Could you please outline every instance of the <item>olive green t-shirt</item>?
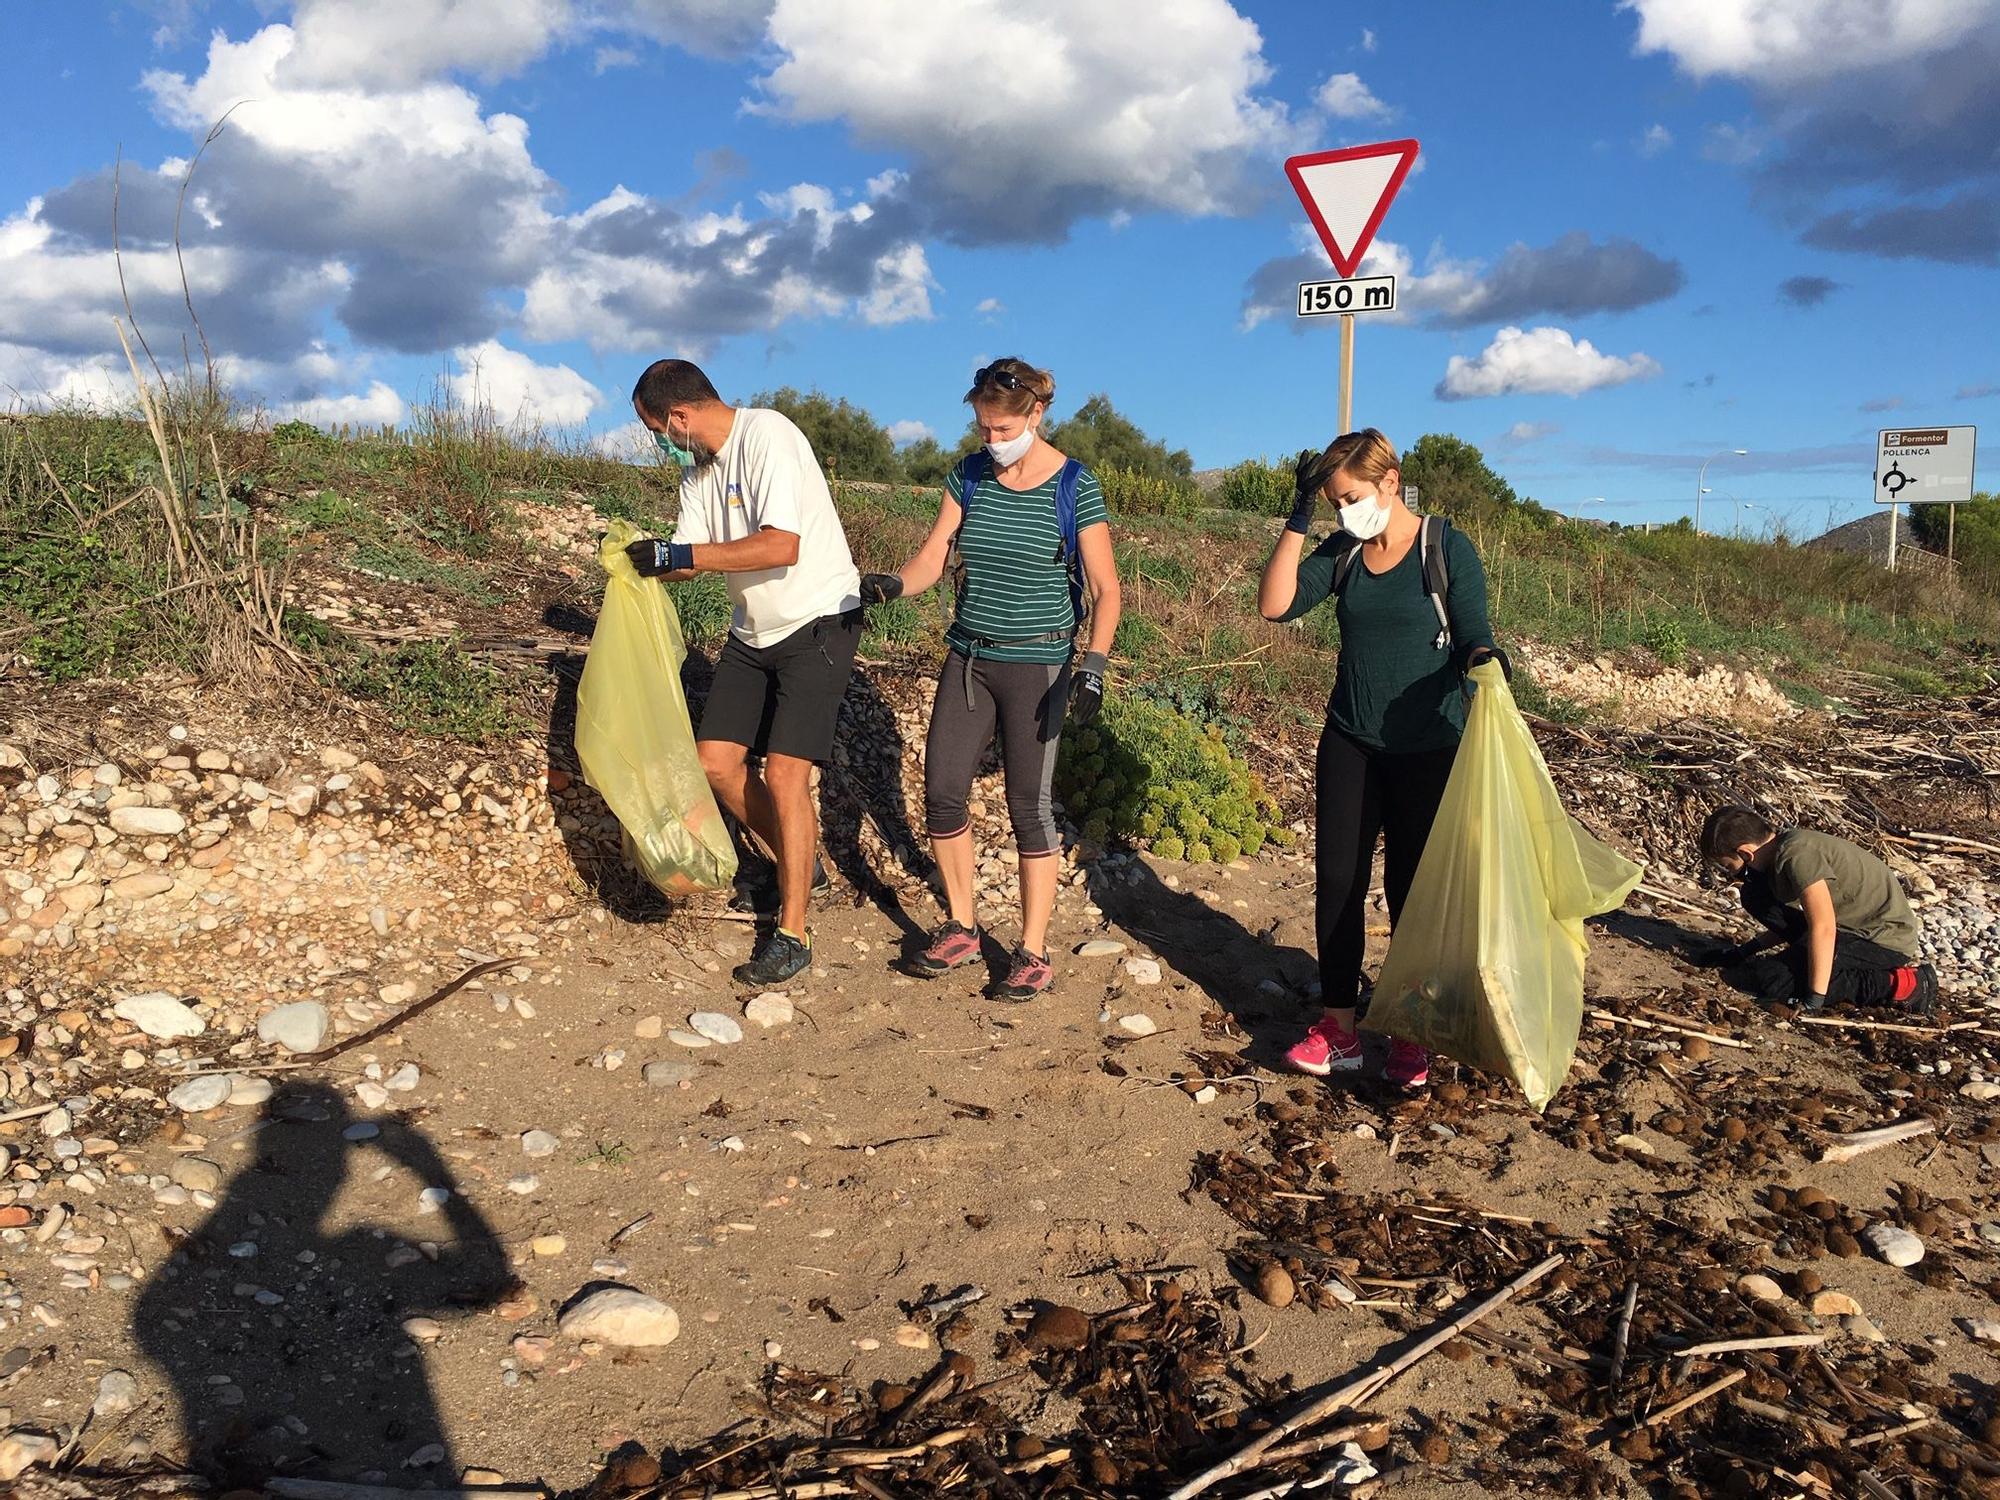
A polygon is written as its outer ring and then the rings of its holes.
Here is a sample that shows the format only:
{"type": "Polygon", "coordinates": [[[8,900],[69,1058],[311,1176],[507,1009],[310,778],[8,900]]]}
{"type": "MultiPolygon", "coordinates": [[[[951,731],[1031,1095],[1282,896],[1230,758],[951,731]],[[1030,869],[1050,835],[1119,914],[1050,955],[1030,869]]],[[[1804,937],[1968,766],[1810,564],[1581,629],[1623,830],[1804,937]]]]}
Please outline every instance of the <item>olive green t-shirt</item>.
{"type": "MultiPolygon", "coordinates": [[[[1451,648],[1438,649],[1439,620],[1423,579],[1420,540],[1413,540],[1403,559],[1381,575],[1368,572],[1365,555],[1356,557],[1336,603],[1341,640],[1336,679],[1329,705],[1329,723],[1363,746],[1397,754],[1455,747],[1463,732],[1465,704],[1460,678],[1468,655],[1477,647],[1493,645],[1483,569],[1471,540],[1455,528],[1446,528],[1444,546],[1449,582],[1444,603],[1451,628],[1451,648]]],[[[1281,619],[1299,618],[1332,594],[1338,559],[1355,543],[1338,531],[1300,561],[1295,600],[1281,619]]]]}
{"type": "MultiPolygon", "coordinates": [[[[1078,626],[1055,508],[1061,469],[1041,484],[1026,490],[1010,490],[993,478],[989,470],[978,483],[957,541],[965,569],[964,591],[947,635],[948,644],[966,654],[997,661],[1061,664],[1070,661],[1072,641],[1066,637],[1041,642],[1024,639],[1053,632],[1072,633],[1078,626]]],[[[1109,523],[1102,488],[1097,476],[1085,465],[1078,474],[1076,512],[1079,539],[1088,526],[1109,523]]],[[[955,466],[947,476],[946,490],[953,500],[960,500],[961,470],[955,466]]]]}
{"type": "Polygon", "coordinates": [[[1778,834],[1769,870],[1772,892],[1786,904],[1799,905],[1805,890],[1824,879],[1831,897],[1837,927],[1914,959],[1919,949],[1919,926],[1898,880],[1886,864],[1866,850],[1839,837],[1810,829],[1789,829],[1778,834]]]}

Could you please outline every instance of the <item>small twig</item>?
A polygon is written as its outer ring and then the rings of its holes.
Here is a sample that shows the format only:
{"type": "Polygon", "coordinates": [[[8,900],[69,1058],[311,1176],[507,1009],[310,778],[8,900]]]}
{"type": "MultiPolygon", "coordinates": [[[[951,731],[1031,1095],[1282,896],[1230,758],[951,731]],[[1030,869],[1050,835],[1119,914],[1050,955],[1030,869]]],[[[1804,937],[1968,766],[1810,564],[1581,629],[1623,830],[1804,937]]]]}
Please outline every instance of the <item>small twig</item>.
{"type": "Polygon", "coordinates": [[[1936,1419],[1931,1416],[1924,1416],[1886,1429],[1880,1429],[1848,1438],[1848,1446],[1857,1449],[1901,1437],[1932,1425],[1936,1419]]]}
{"type": "Polygon", "coordinates": [[[1874,1150],[1931,1133],[1935,1128],[1933,1122],[1923,1119],[1843,1136],[1821,1154],[1819,1161],[1823,1164],[1844,1162],[1874,1150]]]}
{"type": "Polygon", "coordinates": [[[52,1112],[62,1106],[58,1101],[46,1104],[15,1111],[0,1115],[0,1124],[35,1118],[52,1112]]]}
{"type": "MultiPolygon", "coordinates": [[[[1649,1415],[1634,1425],[1631,1431],[1639,1431],[1658,1426],[1727,1389],[1746,1378],[1748,1371],[1735,1368],[1689,1396],[1649,1415]]],[[[1607,1432],[1590,1445],[1593,1449],[1603,1447],[1611,1442],[1613,1436],[1607,1432]]]]}
{"type": "Polygon", "coordinates": [[[315,1061],[324,1062],[375,1040],[424,1012],[459,990],[472,980],[490,972],[528,962],[527,958],[500,958],[477,964],[465,970],[428,996],[366,1031],[360,1033],[315,1056],[315,1061]]]}
{"type": "Polygon", "coordinates": [[[1811,1016],[1799,1016],[1794,1018],[1798,1024],[1878,1031],[1934,1038],[1942,1038],[1954,1032],[1976,1029],[1981,1023],[1975,1021],[1954,1023],[1944,1027],[1922,1027],[1899,1023],[1891,1023],[1839,1017],[1811,1016]]]}
{"type": "Polygon", "coordinates": [[[1615,1394],[1626,1362],[1630,1330],[1636,1307],[1639,1285],[1635,1278],[1628,1283],[1615,1333],[1610,1371],[1606,1383],[1607,1399],[1615,1399],[1615,1394]]]}
{"type": "Polygon", "coordinates": [[[1751,1044],[1713,1033],[1663,1022],[1623,1016],[1593,1006],[1587,1013],[1593,1020],[1640,1029],[1663,1031],[1705,1040],[1714,1044],[1742,1050],[1754,1050],[1751,1044]]]}
{"type": "Polygon", "coordinates": [[[1675,1358],[1686,1359],[1705,1357],[1732,1352],[1816,1347],[1827,1341],[1824,1333],[1780,1335],[1711,1342],[1673,1351],[1675,1358]]]}

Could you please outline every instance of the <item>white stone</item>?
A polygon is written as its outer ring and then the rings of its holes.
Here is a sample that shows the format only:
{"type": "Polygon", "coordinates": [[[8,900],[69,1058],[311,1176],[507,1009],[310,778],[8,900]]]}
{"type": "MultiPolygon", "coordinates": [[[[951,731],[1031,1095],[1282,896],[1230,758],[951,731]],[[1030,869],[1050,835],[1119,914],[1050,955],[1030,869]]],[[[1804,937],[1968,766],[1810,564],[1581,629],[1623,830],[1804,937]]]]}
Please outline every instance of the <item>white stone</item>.
{"type": "Polygon", "coordinates": [[[138,1382],[132,1374],[122,1369],[113,1369],[100,1378],[92,1409],[93,1415],[102,1418],[115,1418],[133,1410],[138,1403],[140,1394],[138,1382]]]}
{"type": "Polygon", "coordinates": [[[386,1090],[405,1092],[413,1091],[417,1087],[421,1077],[421,1071],[415,1062],[405,1062],[381,1082],[386,1090]]]}
{"type": "Polygon", "coordinates": [[[58,1107],[42,1118],[41,1129],[44,1136],[53,1139],[67,1135],[73,1126],[72,1116],[68,1108],[58,1107]]]}
{"type": "Polygon", "coordinates": [[[667,1034],[667,1039],[677,1045],[692,1049],[706,1048],[713,1045],[711,1039],[698,1033],[674,1027],[667,1034]]]}
{"type": "Polygon", "coordinates": [[[174,1183],[190,1192],[214,1192],[222,1185],[223,1171],[219,1163],[199,1157],[185,1157],[174,1161],[170,1174],[174,1183]]]}
{"type": "Polygon", "coordinates": [[[1107,939],[1090,939],[1074,949],[1077,956],[1086,958],[1113,957],[1126,951],[1126,945],[1119,941],[1107,939]]]}
{"type": "Polygon", "coordinates": [[[642,1070],[642,1076],[648,1085],[660,1088],[673,1088],[693,1079],[696,1070],[693,1065],[682,1062],[668,1060],[647,1063],[642,1070]]]}
{"type": "Polygon", "coordinates": [[[173,808],[142,806],[114,808],[108,815],[108,822],[116,833],[134,837],[178,835],[187,827],[186,818],[173,808]]]}
{"type": "Polygon", "coordinates": [[[156,991],[130,996],[113,1005],[113,1014],[129,1022],[146,1035],[161,1040],[171,1040],[200,1036],[206,1029],[203,1019],[187,1005],[166,992],[156,991]]]}
{"type": "Polygon", "coordinates": [[[1156,960],[1141,958],[1127,959],[1123,967],[1126,973],[1136,985],[1151,986],[1161,984],[1163,975],[1160,964],[1156,960]]]}
{"type": "Polygon", "coordinates": [[[404,1320],[401,1325],[402,1331],[415,1342],[422,1344],[435,1343],[443,1334],[443,1325],[435,1319],[422,1316],[414,1316],[404,1320]]]}
{"type": "Polygon", "coordinates": [[[580,1340],[593,1340],[618,1347],[656,1347],[670,1344],[678,1337],[679,1320],[674,1308],[631,1288],[609,1287],[596,1291],[570,1306],[559,1316],[558,1327],[562,1334],[580,1340]]]}
{"type": "Polygon", "coordinates": [[[745,1018],[767,1029],[787,1024],[793,1021],[795,1013],[793,1004],[786,994],[775,992],[755,996],[745,1006],[745,1018]]]}
{"type": "Polygon", "coordinates": [[[226,1101],[230,1106],[247,1107],[263,1104],[273,1096],[274,1087],[270,1079],[261,1076],[229,1075],[232,1080],[231,1090],[226,1101]]]}
{"type": "Polygon", "coordinates": [[[308,1054],[318,1051],[325,1043],[331,1027],[331,1019],[326,1006],[317,1001],[303,1000],[278,1006],[260,1017],[257,1026],[257,1036],[267,1043],[274,1044],[293,1054],[308,1054]]]}
{"type": "Polygon", "coordinates": [[[509,1178],[505,1185],[509,1191],[521,1196],[531,1196],[539,1188],[539,1178],[533,1173],[520,1173],[509,1178]]]}
{"type": "Polygon", "coordinates": [[[741,1042],[743,1034],[741,1026],[734,1018],[718,1012],[698,1011],[689,1016],[688,1025],[695,1032],[720,1045],[732,1045],[741,1042]]]}
{"type": "Polygon", "coordinates": [[[1924,1244],[1917,1235],[1897,1226],[1879,1223],[1868,1226],[1861,1236],[1863,1243],[1880,1259],[1892,1266],[1903,1268],[1915,1265],[1923,1259],[1925,1252],[1924,1244]]]}
{"type": "Polygon", "coordinates": [[[387,1105],[389,1095],[379,1082],[363,1079],[356,1084],[355,1091],[357,1100],[365,1107],[371,1109],[380,1109],[387,1105]]]}
{"type": "Polygon", "coordinates": [[[1143,1037],[1153,1035],[1158,1031],[1158,1027],[1151,1017],[1142,1013],[1133,1013],[1118,1018],[1118,1024],[1122,1030],[1136,1037],[1143,1037]]]}
{"type": "Polygon", "coordinates": [[[555,1135],[545,1130],[533,1129],[524,1133],[520,1139],[523,1152],[531,1158],[544,1158],[552,1156],[559,1148],[559,1140],[555,1135]]]}
{"type": "Polygon", "coordinates": [[[450,1189],[438,1186],[424,1188],[419,1194],[418,1211],[419,1215],[435,1214],[441,1210],[451,1197],[450,1189]]]}
{"type": "Polygon", "coordinates": [[[193,1114],[216,1108],[226,1103],[236,1083],[235,1075],[218,1074],[191,1078],[170,1091],[167,1097],[169,1103],[183,1112],[193,1114]]]}
{"type": "Polygon", "coordinates": [[[17,1429],[0,1438],[0,1482],[12,1482],[30,1467],[52,1465],[60,1451],[60,1446],[52,1436],[17,1429]]]}
{"type": "Polygon", "coordinates": [[[1964,1084],[1958,1090],[1960,1095],[1976,1102],[1989,1102],[2000,1098],[2000,1084],[1989,1081],[1977,1081],[1964,1084]]]}
{"type": "Polygon", "coordinates": [[[1739,1278],[1736,1288],[1741,1294],[1752,1299],[1774,1302],[1782,1301],[1784,1297],[1782,1289],[1776,1281],[1765,1275],[1752,1273],[1739,1278]]]}

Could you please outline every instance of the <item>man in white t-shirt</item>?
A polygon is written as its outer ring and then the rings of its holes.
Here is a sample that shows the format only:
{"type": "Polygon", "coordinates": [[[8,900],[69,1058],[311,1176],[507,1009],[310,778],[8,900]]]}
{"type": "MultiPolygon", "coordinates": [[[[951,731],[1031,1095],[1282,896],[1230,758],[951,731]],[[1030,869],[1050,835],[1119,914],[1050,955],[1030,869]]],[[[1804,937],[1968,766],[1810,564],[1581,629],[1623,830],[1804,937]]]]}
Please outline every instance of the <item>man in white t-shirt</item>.
{"type": "Polygon", "coordinates": [[[777,926],[749,962],[733,971],[739,981],[762,989],[786,982],[811,964],[812,950],[806,915],[816,879],[817,821],[811,793],[812,767],[828,758],[861,627],[858,574],[820,466],[805,435],[780,412],[726,405],[703,372],[688,361],[668,359],[649,365],[633,390],[633,407],[660,447],[682,466],[679,515],[672,541],[644,540],[627,548],[639,573],[679,582],[706,571],[725,574],[733,608],[731,633],[719,657],[696,739],[716,799],[768,847],[777,865],[777,926]],[[761,773],[749,764],[753,751],[763,756],[761,773]]]}

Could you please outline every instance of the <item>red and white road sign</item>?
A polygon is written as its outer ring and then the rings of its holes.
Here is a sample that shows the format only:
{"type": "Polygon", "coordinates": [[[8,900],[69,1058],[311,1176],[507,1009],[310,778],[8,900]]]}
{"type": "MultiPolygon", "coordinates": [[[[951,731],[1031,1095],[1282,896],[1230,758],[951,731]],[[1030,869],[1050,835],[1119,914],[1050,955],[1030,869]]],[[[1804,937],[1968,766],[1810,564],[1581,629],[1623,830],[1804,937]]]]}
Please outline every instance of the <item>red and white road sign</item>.
{"type": "Polygon", "coordinates": [[[1341,278],[1353,277],[1381,224],[1391,202],[1411,170],[1420,148],[1417,139],[1406,139],[1290,157],[1284,169],[1341,278]]]}

